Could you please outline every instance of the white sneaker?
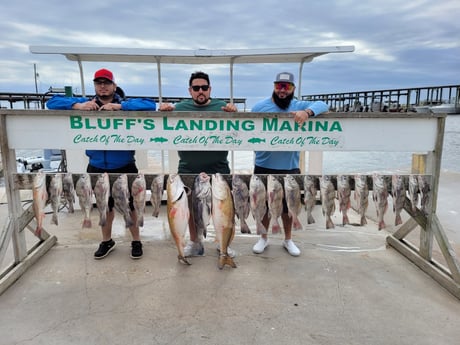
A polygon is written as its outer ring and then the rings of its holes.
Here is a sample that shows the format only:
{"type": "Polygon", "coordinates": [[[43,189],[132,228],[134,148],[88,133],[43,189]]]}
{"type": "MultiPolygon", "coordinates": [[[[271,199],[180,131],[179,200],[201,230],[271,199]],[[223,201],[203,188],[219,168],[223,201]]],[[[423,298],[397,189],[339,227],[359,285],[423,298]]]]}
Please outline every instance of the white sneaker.
{"type": "Polygon", "coordinates": [[[294,243],[291,239],[287,240],[284,240],[283,243],[283,247],[288,251],[290,255],[295,256],[299,256],[301,252],[300,251],[299,249],[294,243]]]}
{"type": "Polygon", "coordinates": [[[189,241],[185,247],[184,250],[184,254],[186,257],[197,256],[204,256],[204,247],[201,241],[199,242],[195,242],[189,241]]]}
{"type": "MultiPolygon", "coordinates": [[[[229,257],[234,258],[236,256],[236,252],[232,249],[229,247],[228,246],[227,251],[228,256],[231,256],[229,257]]],[[[217,250],[220,255],[220,246],[217,246],[217,250]]]]}
{"type": "Polygon", "coordinates": [[[258,241],[253,247],[253,251],[255,254],[259,254],[263,253],[265,249],[268,245],[268,239],[261,237],[260,237],[258,241]]]}

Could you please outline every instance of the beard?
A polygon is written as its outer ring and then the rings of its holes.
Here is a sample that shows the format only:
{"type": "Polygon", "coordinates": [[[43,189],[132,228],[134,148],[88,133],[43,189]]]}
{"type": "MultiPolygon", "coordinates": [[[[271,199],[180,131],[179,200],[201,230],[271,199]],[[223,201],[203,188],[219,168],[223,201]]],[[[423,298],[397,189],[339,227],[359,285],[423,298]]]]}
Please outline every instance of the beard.
{"type": "Polygon", "coordinates": [[[293,93],[292,93],[284,98],[280,98],[275,92],[273,92],[272,97],[273,100],[276,105],[280,108],[284,110],[286,110],[289,106],[294,96],[293,93]]]}
{"type": "Polygon", "coordinates": [[[200,106],[205,105],[211,100],[204,95],[200,94],[199,96],[194,99],[193,100],[195,104],[200,106]],[[204,97],[201,97],[202,96],[204,97]]]}

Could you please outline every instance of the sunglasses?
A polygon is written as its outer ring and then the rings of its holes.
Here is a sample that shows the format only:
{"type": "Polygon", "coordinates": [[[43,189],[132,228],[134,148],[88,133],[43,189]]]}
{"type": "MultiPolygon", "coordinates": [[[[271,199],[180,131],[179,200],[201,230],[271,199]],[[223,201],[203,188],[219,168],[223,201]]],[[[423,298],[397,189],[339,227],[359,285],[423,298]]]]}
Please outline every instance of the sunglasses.
{"type": "Polygon", "coordinates": [[[275,90],[280,91],[283,89],[284,89],[288,92],[292,91],[294,89],[294,85],[290,83],[284,82],[278,82],[274,83],[275,90]]]}
{"type": "Polygon", "coordinates": [[[196,92],[198,92],[201,88],[204,91],[208,91],[208,90],[210,86],[208,85],[194,85],[190,87],[192,88],[192,90],[196,92]]]}

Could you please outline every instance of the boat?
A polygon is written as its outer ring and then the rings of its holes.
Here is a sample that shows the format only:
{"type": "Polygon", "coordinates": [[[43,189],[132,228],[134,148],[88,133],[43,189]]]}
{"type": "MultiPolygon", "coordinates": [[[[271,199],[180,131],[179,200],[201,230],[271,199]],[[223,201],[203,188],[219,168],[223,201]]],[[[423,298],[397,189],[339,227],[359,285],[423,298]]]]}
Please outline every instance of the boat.
{"type": "Polygon", "coordinates": [[[460,116],[460,103],[458,102],[454,99],[453,99],[448,103],[443,103],[435,106],[431,106],[430,109],[431,112],[436,113],[455,114],[459,114],[460,116]]]}

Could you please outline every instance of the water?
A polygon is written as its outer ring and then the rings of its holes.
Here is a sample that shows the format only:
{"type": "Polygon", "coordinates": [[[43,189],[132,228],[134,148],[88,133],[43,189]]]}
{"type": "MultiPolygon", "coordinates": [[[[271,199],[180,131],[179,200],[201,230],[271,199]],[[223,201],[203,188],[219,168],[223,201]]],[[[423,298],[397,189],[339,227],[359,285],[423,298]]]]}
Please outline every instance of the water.
{"type": "MultiPolygon", "coordinates": [[[[324,174],[355,173],[367,173],[377,171],[384,173],[390,173],[394,172],[409,173],[411,169],[412,161],[412,153],[402,152],[323,152],[323,170],[324,174]]],[[[447,116],[441,164],[442,170],[460,173],[460,115],[447,116]]],[[[254,155],[252,151],[240,151],[234,153],[234,168],[236,172],[251,173],[254,160],[254,155]]],[[[16,153],[17,158],[21,156],[26,157],[43,155],[43,150],[18,150],[16,153]]],[[[161,164],[161,151],[149,151],[147,155],[157,164],[161,164]]],[[[167,161],[168,161],[166,152],[165,159],[166,164],[165,171],[168,171],[167,161]]]]}

